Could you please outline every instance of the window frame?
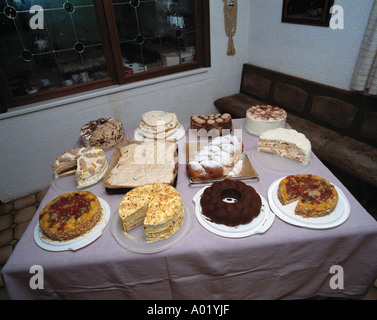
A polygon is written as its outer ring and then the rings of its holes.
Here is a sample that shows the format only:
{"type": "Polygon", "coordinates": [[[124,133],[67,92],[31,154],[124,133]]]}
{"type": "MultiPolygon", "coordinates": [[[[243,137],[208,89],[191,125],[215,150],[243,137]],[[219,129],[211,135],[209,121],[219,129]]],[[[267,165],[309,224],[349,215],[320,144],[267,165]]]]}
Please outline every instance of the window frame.
{"type": "Polygon", "coordinates": [[[104,50],[104,55],[106,60],[108,71],[108,77],[83,83],[76,84],[73,86],[57,88],[17,97],[13,96],[3,73],[0,68],[0,113],[4,113],[8,111],[12,108],[34,103],[85,92],[114,85],[122,85],[159,77],[195,69],[210,67],[210,41],[209,0],[194,0],[194,4],[196,28],[196,52],[197,60],[183,64],[146,71],[125,76],[123,70],[123,65],[119,39],[116,27],[115,17],[112,0],[93,0],[95,10],[104,50]]]}

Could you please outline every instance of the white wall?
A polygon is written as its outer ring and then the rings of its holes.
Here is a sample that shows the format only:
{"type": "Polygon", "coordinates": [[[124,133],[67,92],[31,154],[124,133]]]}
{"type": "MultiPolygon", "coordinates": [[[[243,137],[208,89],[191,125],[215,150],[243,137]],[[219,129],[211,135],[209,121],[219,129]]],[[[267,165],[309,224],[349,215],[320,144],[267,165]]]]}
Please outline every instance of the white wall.
{"type": "Polygon", "coordinates": [[[322,27],[281,23],[282,7],[283,1],[269,0],[252,0],[250,8],[249,51],[248,59],[249,63],[336,87],[349,90],[352,75],[365,29],[374,0],[335,0],[334,4],[342,6],[344,13],[344,30],[322,27]]]}
{"type": "Polygon", "coordinates": [[[227,40],[224,30],[223,3],[221,0],[210,0],[211,30],[211,67],[208,72],[115,93],[74,103],[66,104],[45,110],[9,117],[16,114],[11,111],[4,115],[0,115],[0,182],[0,200],[6,202],[42,189],[49,185],[52,176],[51,165],[57,156],[73,147],[78,139],[81,126],[87,122],[102,117],[114,117],[120,120],[126,128],[135,128],[139,123],[141,114],[149,110],[157,109],[175,112],[181,122],[188,122],[191,115],[216,112],[212,101],[220,97],[238,92],[240,84],[240,76],[243,63],[247,61],[247,48],[249,13],[250,2],[243,0],[239,1],[238,19],[239,25],[234,41],[237,52],[237,56],[231,57],[226,56],[227,40]]]}

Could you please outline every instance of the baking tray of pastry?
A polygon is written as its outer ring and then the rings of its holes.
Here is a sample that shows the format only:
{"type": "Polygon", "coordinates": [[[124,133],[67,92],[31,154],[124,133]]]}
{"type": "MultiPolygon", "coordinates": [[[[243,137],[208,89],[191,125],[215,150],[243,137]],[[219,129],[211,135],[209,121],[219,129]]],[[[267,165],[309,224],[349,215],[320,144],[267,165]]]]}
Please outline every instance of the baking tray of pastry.
{"type": "Polygon", "coordinates": [[[177,182],[178,168],[178,148],[176,142],[154,141],[134,141],[124,140],[122,144],[121,148],[116,147],[113,153],[112,158],[109,164],[109,168],[105,174],[103,179],[105,188],[108,193],[123,194],[140,185],[150,183],[165,183],[175,187],[177,182]]]}
{"type": "MultiPolygon", "coordinates": [[[[247,154],[244,149],[239,159],[233,167],[233,169],[226,175],[220,179],[200,180],[193,179],[189,179],[189,185],[201,185],[211,183],[228,178],[236,180],[250,180],[256,182],[260,181],[259,175],[252,165],[247,154]]],[[[198,150],[200,150],[203,145],[198,146],[198,143],[186,143],[186,163],[188,163],[191,158],[193,158],[198,150]]]]}

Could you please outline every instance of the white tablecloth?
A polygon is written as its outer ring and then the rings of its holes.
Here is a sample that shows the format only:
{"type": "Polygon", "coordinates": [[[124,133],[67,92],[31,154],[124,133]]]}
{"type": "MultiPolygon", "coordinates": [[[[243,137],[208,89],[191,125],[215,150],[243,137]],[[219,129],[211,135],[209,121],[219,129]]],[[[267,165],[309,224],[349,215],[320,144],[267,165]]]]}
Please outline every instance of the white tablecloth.
{"type": "MultiPolygon", "coordinates": [[[[102,236],[89,245],[77,251],[52,252],[42,249],[35,243],[33,235],[39,212],[48,201],[63,193],[50,188],[31,222],[2,271],[3,276],[10,299],[288,299],[300,299],[318,295],[333,297],[353,297],[363,295],[377,276],[377,223],[355,199],[342,184],[314,155],[312,161],[310,173],[319,175],[337,185],[344,193],[350,204],[351,212],[349,218],[338,227],[324,230],[316,230],[291,225],[276,217],[270,229],[263,234],[237,239],[226,238],[213,234],[201,226],[196,219],[190,232],[176,245],[164,251],[151,254],[134,253],[119,245],[111,234],[109,224],[105,227],[102,236]],[[31,289],[30,280],[35,273],[29,270],[34,264],[43,267],[43,289],[31,289]],[[336,276],[344,276],[338,284],[339,289],[330,285],[336,276]],[[329,270],[334,266],[340,266],[342,274],[337,271],[329,270]]],[[[178,141],[180,161],[176,187],[190,210],[186,214],[195,215],[192,199],[199,188],[189,186],[184,163],[186,137],[178,141]]],[[[269,185],[284,175],[267,170],[263,165],[252,162],[260,177],[260,182],[245,181],[251,185],[266,199],[269,185]]],[[[108,194],[101,183],[91,191],[107,201],[112,215],[116,213],[122,194],[108,194]]],[[[250,160],[258,138],[243,131],[242,136],[246,152],[250,160]]],[[[244,119],[233,120],[235,128],[243,128],[244,119]]]]}

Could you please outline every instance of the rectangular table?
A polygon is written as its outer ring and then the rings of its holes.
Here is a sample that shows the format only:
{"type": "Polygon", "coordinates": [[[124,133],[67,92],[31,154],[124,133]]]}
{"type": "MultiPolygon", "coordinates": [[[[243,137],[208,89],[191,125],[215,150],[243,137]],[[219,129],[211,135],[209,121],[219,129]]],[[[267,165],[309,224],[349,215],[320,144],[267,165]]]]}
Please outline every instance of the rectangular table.
{"type": "MultiPolygon", "coordinates": [[[[63,193],[50,188],[31,222],[2,271],[9,299],[296,299],[308,298],[317,295],[332,297],[361,297],[377,277],[377,223],[332,173],[313,155],[309,173],[315,174],[327,179],[342,190],[350,205],[350,214],[347,220],[335,228],[320,230],[301,227],[287,223],[276,216],[270,228],[264,233],[236,239],[219,236],[202,227],[194,216],[193,227],[181,241],[165,251],[149,254],[131,252],[118,244],[111,233],[109,223],[99,238],[88,246],[76,251],[49,252],[41,248],[35,243],[33,235],[39,212],[50,200],[63,193]],[[31,266],[41,266],[43,270],[43,289],[33,289],[29,282],[36,273],[31,266]]],[[[243,131],[242,136],[245,149],[260,177],[258,182],[245,181],[252,186],[266,199],[269,185],[286,174],[273,172],[275,169],[253,160],[258,138],[243,131]]],[[[187,136],[178,141],[179,157],[177,188],[188,209],[187,215],[195,215],[193,197],[201,188],[190,186],[185,167],[185,149],[187,136]]],[[[91,191],[107,201],[112,215],[116,214],[122,194],[108,194],[101,183],[91,191]]],[[[234,128],[243,129],[244,119],[235,119],[234,128]]]]}

